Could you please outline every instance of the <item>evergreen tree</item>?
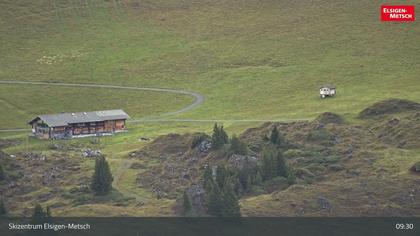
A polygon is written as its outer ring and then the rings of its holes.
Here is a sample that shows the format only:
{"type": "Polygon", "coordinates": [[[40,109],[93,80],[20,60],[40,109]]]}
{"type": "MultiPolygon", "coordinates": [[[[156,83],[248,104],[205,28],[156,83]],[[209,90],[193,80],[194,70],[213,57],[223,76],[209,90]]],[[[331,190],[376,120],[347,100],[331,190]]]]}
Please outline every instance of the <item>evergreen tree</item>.
{"type": "Polygon", "coordinates": [[[245,155],[248,153],[247,146],[247,145],[240,140],[236,135],[233,135],[230,142],[230,149],[234,154],[245,155]]]}
{"type": "Polygon", "coordinates": [[[284,145],[285,141],[284,137],[282,135],[278,130],[277,127],[274,127],[271,132],[270,138],[270,142],[273,144],[278,145],[284,145]]]}
{"type": "Polygon", "coordinates": [[[218,184],[219,188],[223,188],[227,179],[228,175],[228,172],[225,166],[218,166],[216,172],[216,183],[218,184]]]}
{"type": "Polygon", "coordinates": [[[184,191],[183,200],[183,205],[184,215],[189,215],[191,212],[192,206],[188,195],[186,191],[184,191]]]}
{"type": "Polygon", "coordinates": [[[277,152],[277,162],[276,160],[277,166],[277,176],[281,176],[287,178],[289,176],[289,172],[288,167],[286,161],[281,152],[277,152]]]}
{"type": "MultiPolygon", "coordinates": [[[[53,220],[51,214],[50,208],[48,207],[44,210],[41,205],[37,204],[36,203],[32,217],[30,221],[31,224],[36,224],[53,223],[53,220]]],[[[37,235],[52,236],[56,236],[58,232],[54,231],[31,231],[30,230],[29,235],[37,235]]]]}
{"type": "Polygon", "coordinates": [[[51,218],[52,217],[50,207],[48,206],[46,207],[45,216],[47,218],[51,218]]]}
{"type": "Polygon", "coordinates": [[[4,169],[3,170],[3,166],[4,165],[0,164],[0,181],[4,180],[5,176],[4,169]]]}
{"type": "Polygon", "coordinates": [[[229,142],[229,138],[227,134],[224,129],[223,124],[220,128],[220,131],[221,139],[225,145],[226,144],[229,142]]]}
{"type": "Polygon", "coordinates": [[[221,192],[219,187],[218,184],[212,184],[210,192],[208,198],[208,214],[214,216],[222,216],[222,208],[223,204],[221,192]]]}
{"type": "Polygon", "coordinates": [[[111,191],[113,178],[108,164],[105,158],[106,157],[101,156],[96,159],[95,164],[95,171],[92,178],[91,188],[95,193],[97,195],[105,195],[111,191]]]}
{"type": "Polygon", "coordinates": [[[228,141],[228,136],[226,132],[224,130],[223,126],[218,126],[216,122],[213,128],[212,141],[212,148],[216,150],[221,148],[225,145],[223,144],[227,144],[229,140],[228,141]]]}
{"type": "Polygon", "coordinates": [[[34,208],[34,211],[31,220],[31,224],[41,224],[45,223],[45,221],[47,217],[47,212],[45,211],[44,210],[40,204],[36,204],[34,208]]]}
{"type": "Polygon", "coordinates": [[[244,187],[247,192],[251,190],[251,186],[252,186],[254,181],[253,180],[252,176],[250,175],[249,174],[246,182],[246,186],[244,186],[244,187]]]}
{"type": "Polygon", "coordinates": [[[221,215],[225,217],[239,217],[241,216],[240,212],[240,208],[238,199],[235,194],[230,184],[226,184],[225,188],[223,189],[222,204],[221,215]]]}
{"type": "Polygon", "coordinates": [[[292,170],[291,172],[289,169],[289,174],[287,180],[288,180],[288,184],[291,185],[295,184],[296,182],[296,178],[292,170]]]}
{"type": "Polygon", "coordinates": [[[204,189],[208,190],[210,186],[213,182],[213,176],[211,167],[208,164],[205,168],[205,169],[203,177],[203,183],[204,181],[203,185],[204,189]]]}
{"type": "Polygon", "coordinates": [[[271,132],[270,138],[270,142],[274,144],[277,144],[278,142],[279,137],[279,133],[277,127],[274,127],[271,132]]]}
{"type": "Polygon", "coordinates": [[[0,201],[0,216],[8,214],[7,213],[7,211],[5,206],[4,201],[2,198],[0,201]]]}
{"type": "Polygon", "coordinates": [[[278,151],[273,147],[270,146],[263,149],[262,157],[261,172],[263,180],[268,180],[273,178],[278,175],[277,174],[278,167],[277,163],[277,159],[278,151]]]}
{"type": "Polygon", "coordinates": [[[260,172],[259,170],[256,174],[253,184],[258,185],[260,185],[262,182],[262,177],[260,173],[260,172]]]}

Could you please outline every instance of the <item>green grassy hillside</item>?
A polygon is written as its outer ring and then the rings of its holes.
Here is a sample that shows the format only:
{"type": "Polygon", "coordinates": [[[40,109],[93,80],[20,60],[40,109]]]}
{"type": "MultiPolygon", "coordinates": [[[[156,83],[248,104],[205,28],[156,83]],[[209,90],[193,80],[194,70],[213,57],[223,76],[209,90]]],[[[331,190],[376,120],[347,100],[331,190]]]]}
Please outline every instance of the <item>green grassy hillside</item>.
{"type": "MultiPolygon", "coordinates": [[[[189,0],[2,0],[0,4],[0,80],[31,81],[101,84],[179,89],[197,92],[205,97],[205,102],[194,110],[168,118],[214,120],[271,120],[312,119],[327,111],[339,114],[351,125],[377,122],[357,119],[358,113],[373,103],[390,98],[400,98],[420,102],[420,29],[418,21],[410,23],[385,23],[379,21],[379,6],[386,1],[278,0],[225,0],[201,1],[189,0]],[[335,84],[338,90],[335,98],[322,100],[318,96],[318,87],[324,83],[335,84]]],[[[107,157],[116,180],[114,184],[115,191],[109,198],[97,199],[87,194],[81,200],[73,195],[55,195],[43,204],[54,206],[54,215],[67,216],[100,215],[111,212],[115,215],[174,215],[174,199],[156,199],[151,191],[138,186],[139,169],[127,168],[131,163],[145,165],[144,160],[132,160],[127,155],[147,145],[139,137],[153,138],[168,133],[211,132],[213,121],[189,123],[181,122],[129,124],[129,132],[101,139],[100,144],[92,144],[92,139],[64,141],[44,141],[27,138],[27,133],[0,133],[0,141],[18,139],[18,144],[4,149],[7,154],[15,154],[20,165],[19,170],[23,175],[37,169],[23,155],[28,152],[45,153],[50,159],[46,163],[53,165],[68,157],[85,172],[64,169],[70,174],[76,175],[81,183],[89,177],[93,164],[92,160],[81,159],[80,152],[87,148],[101,149],[107,157]],[[67,154],[65,150],[51,150],[51,144],[61,144],[75,149],[67,154]]],[[[122,108],[133,118],[158,115],[185,107],[194,100],[188,96],[155,92],[47,86],[11,85],[0,84],[0,129],[29,127],[25,123],[36,114],[122,108]]],[[[340,182],[333,182],[293,189],[288,192],[248,197],[241,200],[243,214],[248,215],[290,214],[290,208],[280,212],[284,205],[276,199],[291,197],[316,198],[318,190],[332,200],[334,191],[342,190],[340,182]],[[257,211],[261,205],[264,211],[257,211]]],[[[418,159],[419,150],[401,150],[397,148],[380,153],[374,170],[400,168],[406,178],[408,166],[418,159]],[[398,164],[388,160],[389,155],[395,157],[398,164]]],[[[30,208],[45,193],[57,191],[55,183],[48,187],[22,194],[24,205],[10,210],[17,214],[27,214],[30,208]]],[[[261,122],[242,123],[232,121],[224,123],[229,134],[239,134],[248,128],[259,126],[261,122]]],[[[388,183],[372,184],[378,180],[371,177],[367,181],[377,189],[388,183]]],[[[393,187],[401,176],[397,176],[388,184],[393,187]]],[[[413,0],[409,3],[420,7],[420,0],[413,0]]],[[[393,133],[385,137],[391,140],[398,136],[393,133]]],[[[359,186],[352,180],[348,180],[349,186],[359,186]]],[[[387,189],[387,195],[399,189],[387,189]]],[[[368,175],[372,169],[361,169],[368,175]]],[[[342,204],[343,199],[338,199],[334,204],[342,204]]],[[[391,1],[395,5],[407,1],[391,1]]],[[[359,198],[360,193],[353,193],[352,197],[359,198]]],[[[375,146],[363,146],[369,151],[375,146]]],[[[65,193],[73,191],[65,188],[65,193]]]]}
{"type": "MultiPolygon", "coordinates": [[[[206,2],[184,1],[63,1],[57,0],[29,1],[22,0],[0,2],[0,44],[1,62],[0,79],[10,80],[57,81],[132,85],[189,89],[201,93],[207,97],[204,106],[181,116],[185,118],[212,119],[264,119],[311,118],[324,111],[343,113],[351,116],[370,103],[389,97],[405,98],[418,101],[420,97],[418,78],[420,50],[417,43],[420,38],[418,22],[403,24],[384,23],[379,21],[378,15],[380,3],[375,1],[274,1],[216,1],[206,2]],[[324,83],[332,83],[338,86],[337,98],[323,101],[319,100],[317,88],[324,83]]],[[[1,92],[2,100],[39,96],[39,90],[26,88],[20,92],[15,89],[1,92]]],[[[141,109],[135,109],[116,100],[111,103],[113,107],[121,106],[132,112],[132,116],[142,116],[141,107],[160,96],[156,94],[136,105],[141,109]]],[[[15,114],[18,118],[20,109],[33,115],[39,113],[30,104],[24,104],[17,108],[5,105],[3,114],[15,114]]],[[[41,113],[46,109],[52,111],[73,110],[73,108],[54,108],[54,101],[42,101],[41,113]]],[[[12,125],[22,128],[24,120],[20,118],[10,123],[2,114],[1,127],[12,125]]],[[[167,104],[161,96],[154,105],[170,110],[174,104],[167,104]]],[[[92,104],[80,104],[80,110],[92,109],[92,104]]],[[[75,95],[62,99],[76,100],[75,95]]]]}

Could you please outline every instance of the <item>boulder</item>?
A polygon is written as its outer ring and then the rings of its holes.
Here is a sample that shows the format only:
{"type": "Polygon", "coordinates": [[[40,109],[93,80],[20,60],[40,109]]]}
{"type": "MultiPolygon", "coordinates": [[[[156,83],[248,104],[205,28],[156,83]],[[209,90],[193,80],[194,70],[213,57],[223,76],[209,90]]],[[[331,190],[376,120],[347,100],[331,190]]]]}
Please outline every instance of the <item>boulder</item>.
{"type": "Polygon", "coordinates": [[[210,141],[205,140],[201,142],[198,146],[198,150],[203,153],[205,153],[209,152],[210,148],[211,150],[212,145],[210,141]]]}
{"type": "Polygon", "coordinates": [[[320,196],[317,198],[317,202],[321,210],[322,209],[327,210],[331,210],[332,208],[332,206],[329,200],[326,198],[322,196],[320,196]]]}
{"type": "Polygon", "coordinates": [[[229,159],[228,161],[228,165],[233,168],[239,170],[241,170],[245,168],[251,168],[249,169],[256,168],[257,164],[257,158],[252,156],[247,156],[235,154],[233,154],[229,159]]]}

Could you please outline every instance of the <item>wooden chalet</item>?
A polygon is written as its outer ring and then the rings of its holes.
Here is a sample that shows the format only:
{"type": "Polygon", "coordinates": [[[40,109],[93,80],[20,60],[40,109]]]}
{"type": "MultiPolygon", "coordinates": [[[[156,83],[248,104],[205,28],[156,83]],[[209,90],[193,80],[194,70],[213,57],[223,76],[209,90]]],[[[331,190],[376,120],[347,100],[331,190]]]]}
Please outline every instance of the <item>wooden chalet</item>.
{"type": "Polygon", "coordinates": [[[103,111],[84,112],[72,113],[64,113],[45,115],[40,115],[28,122],[32,127],[32,135],[41,139],[67,139],[79,137],[93,136],[97,136],[125,131],[126,129],[126,120],[130,117],[122,110],[105,110],[103,111]]]}

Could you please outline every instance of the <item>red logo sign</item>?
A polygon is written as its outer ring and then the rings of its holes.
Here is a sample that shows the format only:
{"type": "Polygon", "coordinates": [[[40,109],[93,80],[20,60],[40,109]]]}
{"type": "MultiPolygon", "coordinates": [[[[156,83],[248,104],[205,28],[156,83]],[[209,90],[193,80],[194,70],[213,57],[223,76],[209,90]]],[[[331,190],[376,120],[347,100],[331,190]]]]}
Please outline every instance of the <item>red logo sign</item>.
{"type": "Polygon", "coordinates": [[[415,6],[399,5],[398,6],[394,5],[391,6],[387,5],[383,5],[382,7],[381,5],[381,21],[389,21],[406,22],[415,21],[415,6]]]}

